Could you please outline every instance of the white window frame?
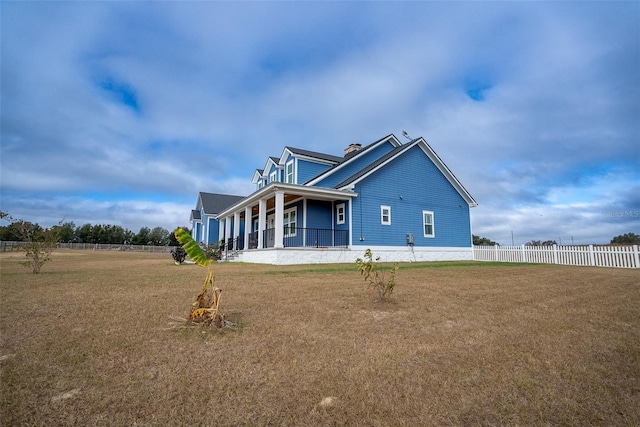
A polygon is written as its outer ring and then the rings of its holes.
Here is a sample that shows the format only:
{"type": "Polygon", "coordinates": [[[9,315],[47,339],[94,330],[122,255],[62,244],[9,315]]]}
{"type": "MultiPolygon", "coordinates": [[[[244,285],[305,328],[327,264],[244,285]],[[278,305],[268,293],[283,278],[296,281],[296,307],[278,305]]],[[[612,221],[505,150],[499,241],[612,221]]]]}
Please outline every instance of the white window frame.
{"type": "Polygon", "coordinates": [[[345,203],[341,203],[336,205],[336,224],[338,225],[345,224],[346,220],[346,212],[345,203]]]}
{"type": "Polygon", "coordinates": [[[284,211],[283,219],[284,233],[284,237],[295,237],[297,233],[297,225],[298,219],[297,210],[297,206],[292,208],[291,208],[284,211]],[[293,231],[292,233],[290,227],[291,225],[291,214],[294,214],[293,231]]]}
{"type": "Polygon", "coordinates": [[[435,216],[433,211],[424,210],[422,211],[423,223],[423,231],[424,237],[431,238],[435,237],[435,216]],[[431,232],[429,235],[427,232],[427,226],[430,225],[431,227],[431,232]],[[427,222],[427,215],[429,215],[431,222],[427,222]]]}
{"type": "Polygon", "coordinates": [[[270,173],[269,178],[269,182],[276,182],[277,176],[277,171],[274,171],[270,173]]]}
{"type": "Polygon", "coordinates": [[[391,225],[391,207],[386,205],[381,205],[380,208],[380,215],[381,225],[391,225]],[[385,209],[388,212],[386,213],[387,219],[385,222],[385,209]]]}
{"type": "Polygon", "coordinates": [[[288,183],[294,184],[295,178],[295,171],[294,160],[292,159],[292,160],[288,161],[285,166],[285,176],[286,174],[285,182],[288,183]],[[289,172],[289,168],[291,169],[289,172]]]}

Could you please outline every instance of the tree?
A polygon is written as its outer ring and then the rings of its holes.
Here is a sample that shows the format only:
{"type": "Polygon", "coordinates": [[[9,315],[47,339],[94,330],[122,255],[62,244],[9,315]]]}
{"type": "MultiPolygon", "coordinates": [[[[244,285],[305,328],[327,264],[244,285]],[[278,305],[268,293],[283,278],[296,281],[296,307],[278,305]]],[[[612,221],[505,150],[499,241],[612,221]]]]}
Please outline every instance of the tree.
{"type": "Polygon", "coordinates": [[[139,245],[146,245],[150,244],[150,234],[151,230],[147,227],[142,227],[137,234],[132,237],[132,244],[139,245]]]}
{"type": "Polygon", "coordinates": [[[525,246],[550,246],[557,245],[556,241],[552,240],[543,241],[537,240],[533,240],[531,241],[526,243],[525,246]]]}
{"type": "Polygon", "coordinates": [[[45,263],[50,260],[51,253],[56,249],[60,236],[61,222],[56,226],[49,228],[44,228],[39,225],[20,219],[15,219],[5,212],[0,211],[0,219],[3,219],[11,223],[23,243],[22,248],[28,261],[21,262],[23,266],[32,267],[33,274],[38,274],[45,263]]]}
{"type": "Polygon", "coordinates": [[[151,245],[160,246],[165,246],[169,244],[169,236],[170,232],[162,227],[154,227],[149,234],[149,240],[151,243],[151,245]]]}
{"type": "Polygon", "coordinates": [[[67,243],[74,242],[76,238],[76,233],[75,231],[76,227],[74,222],[65,222],[60,225],[55,227],[59,227],[60,242],[67,243]]]}
{"type": "Polygon", "coordinates": [[[94,243],[93,238],[93,228],[91,224],[85,224],[80,227],[76,229],[75,233],[77,238],[79,242],[86,243],[94,243]]]}
{"type": "MultiPolygon", "coordinates": [[[[170,233],[169,238],[169,243],[167,243],[171,246],[180,246],[180,244],[175,236],[175,233],[170,233]]],[[[177,227],[179,228],[186,232],[186,233],[191,234],[191,230],[187,227],[183,227],[185,226],[181,227],[177,227]]]]}
{"type": "Polygon", "coordinates": [[[473,241],[473,245],[477,245],[494,246],[498,245],[497,243],[485,237],[475,236],[477,235],[472,235],[473,241]]]}
{"type": "Polygon", "coordinates": [[[640,235],[633,233],[627,233],[625,234],[613,237],[610,243],[612,244],[635,245],[636,245],[640,244],[640,235]]]}

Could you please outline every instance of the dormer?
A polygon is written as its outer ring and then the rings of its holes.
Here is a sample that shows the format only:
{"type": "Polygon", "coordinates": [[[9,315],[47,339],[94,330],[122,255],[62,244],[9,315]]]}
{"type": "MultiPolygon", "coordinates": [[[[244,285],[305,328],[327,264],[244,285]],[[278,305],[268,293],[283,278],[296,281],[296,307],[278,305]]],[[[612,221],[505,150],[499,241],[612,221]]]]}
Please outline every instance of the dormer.
{"type": "Polygon", "coordinates": [[[256,189],[260,189],[264,187],[265,186],[264,171],[263,169],[256,169],[256,171],[255,171],[252,179],[252,183],[256,185],[256,189]]]}
{"type": "Polygon", "coordinates": [[[303,183],[311,177],[316,175],[338,164],[343,158],[327,154],[286,146],[277,162],[283,170],[282,182],[294,184],[299,184],[303,183]]]}
{"type": "Polygon", "coordinates": [[[278,164],[279,160],[277,157],[272,157],[271,155],[268,159],[264,168],[263,176],[266,184],[274,182],[282,182],[282,171],[283,167],[278,164]]]}

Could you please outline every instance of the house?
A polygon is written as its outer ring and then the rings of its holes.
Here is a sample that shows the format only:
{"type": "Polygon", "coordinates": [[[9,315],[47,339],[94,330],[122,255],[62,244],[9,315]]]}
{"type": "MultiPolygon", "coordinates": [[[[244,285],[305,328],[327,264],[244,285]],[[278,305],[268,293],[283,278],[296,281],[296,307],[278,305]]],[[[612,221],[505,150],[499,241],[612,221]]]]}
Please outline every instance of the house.
{"type": "Polygon", "coordinates": [[[353,262],[368,249],[385,261],[473,260],[470,211],[477,203],[422,137],[403,144],[392,134],[367,145],[350,144],[341,157],[286,146],[279,157],[268,157],[264,167],[255,171],[252,181],[256,189],[251,195],[228,203],[205,221],[203,192],[191,217],[193,224],[198,224],[198,211],[203,225],[201,234],[194,230],[194,235],[207,235],[209,239],[224,238],[226,251],[236,261],[277,264],[353,262]],[[215,220],[219,227],[217,233],[213,231],[215,220]]]}
{"type": "Polygon", "coordinates": [[[219,233],[219,222],[216,216],[227,208],[243,199],[243,196],[239,196],[213,193],[199,192],[197,201],[196,208],[191,211],[190,222],[192,230],[192,237],[195,241],[206,245],[218,243],[222,239],[219,233]]]}

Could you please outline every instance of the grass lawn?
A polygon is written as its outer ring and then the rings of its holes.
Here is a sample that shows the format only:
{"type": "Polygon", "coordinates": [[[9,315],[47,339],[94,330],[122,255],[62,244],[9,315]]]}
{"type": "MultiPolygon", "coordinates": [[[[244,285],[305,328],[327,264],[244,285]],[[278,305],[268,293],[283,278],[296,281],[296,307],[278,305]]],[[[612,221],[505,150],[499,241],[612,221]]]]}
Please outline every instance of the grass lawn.
{"type": "Polygon", "coordinates": [[[473,263],[436,263],[400,264],[396,289],[387,303],[369,299],[355,265],[300,266],[283,267],[228,263],[213,266],[217,285],[223,289],[222,311],[240,327],[222,332],[195,327],[171,329],[172,318],[185,317],[204,280],[206,270],[195,265],[174,266],[170,255],[118,252],[58,251],[37,276],[18,264],[22,257],[20,253],[0,253],[0,418],[2,425],[133,425],[142,426],[217,425],[350,425],[375,426],[462,425],[640,425],[640,270],[556,266],[473,263]]]}

